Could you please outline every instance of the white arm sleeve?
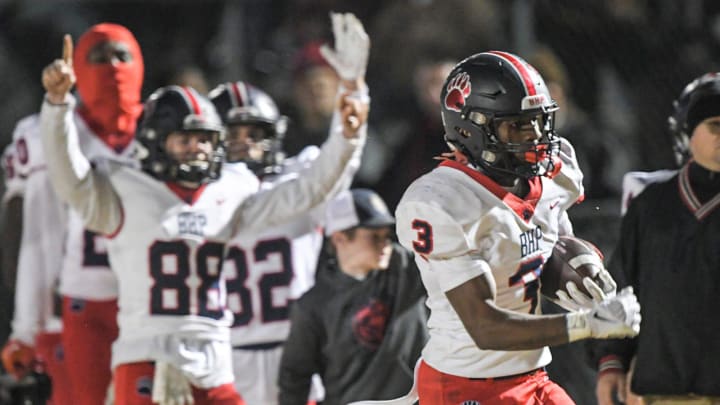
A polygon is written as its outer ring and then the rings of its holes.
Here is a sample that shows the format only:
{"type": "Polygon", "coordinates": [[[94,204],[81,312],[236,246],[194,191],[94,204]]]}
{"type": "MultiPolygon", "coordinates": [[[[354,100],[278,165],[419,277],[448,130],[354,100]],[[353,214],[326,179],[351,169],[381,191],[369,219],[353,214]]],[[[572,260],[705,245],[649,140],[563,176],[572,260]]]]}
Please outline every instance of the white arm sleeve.
{"type": "MultiPolygon", "coordinates": [[[[239,208],[235,215],[234,222],[235,230],[253,228],[281,223],[306,212],[329,199],[333,194],[349,187],[353,176],[359,166],[363,147],[367,136],[367,124],[361,127],[357,138],[347,139],[342,135],[343,128],[341,124],[339,111],[335,110],[331,124],[329,137],[322,146],[319,156],[306,168],[300,171],[297,178],[283,182],[270,189],[264,190],[248,198],[239,208]]],[[[368,100],[367,87],[352,95],[368,100]]]]}
{"type": "Polygon", "coordinates": [[[33,173],[27,180],[27,185],[23,202],[23,222],[22,239],[18,262],[15,298],[15,311],[12,323],[12,337],[20,340],[29,345],[33,345],[35,335],[44,330],[53,314],[54,292],[61,268],[65,227],[65,210],[52,188],[46,170],[33,173]]]}
{"type": "Polygon", "coordinates": [[[48,170],[53,186],[59,197],[79,213],[88,229],[106,235],[113,234],[122,224],[122,209],[121,202],[107,176],[93,169],[90,163],[80,149],[77,130],[73,118],[74,97],[69,94],[64,105],[53,105],[45,101],[41,110],[41,129],[48,170]]]}

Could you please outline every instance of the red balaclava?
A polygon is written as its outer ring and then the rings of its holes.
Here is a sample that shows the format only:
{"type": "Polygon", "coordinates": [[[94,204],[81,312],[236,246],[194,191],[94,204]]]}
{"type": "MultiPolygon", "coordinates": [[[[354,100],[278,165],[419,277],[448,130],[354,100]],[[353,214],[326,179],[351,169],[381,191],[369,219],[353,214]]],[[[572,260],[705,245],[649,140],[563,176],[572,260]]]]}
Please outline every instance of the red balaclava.
{"type": "Polygon", "coordinates": [[[102,23],[93,26],[79,38],[73,60],[74,69],[77,79],[76,84],[82,103],[78,110],[80,114],[96,135],[116,151],[121,151],[132,141],[136,127],[136,122],[142,111],[141,92],[144,70],[144,64],[139,44],[132,33],[123,26],[109,23],[102,23]],[[121,42],[127,45],[132,55],[132,61],[125,63],[121,62],[114,65],[109,63],[101,64],[92,64],[87,61],[88,54],[95,45],[105,41],[121,42]]]}

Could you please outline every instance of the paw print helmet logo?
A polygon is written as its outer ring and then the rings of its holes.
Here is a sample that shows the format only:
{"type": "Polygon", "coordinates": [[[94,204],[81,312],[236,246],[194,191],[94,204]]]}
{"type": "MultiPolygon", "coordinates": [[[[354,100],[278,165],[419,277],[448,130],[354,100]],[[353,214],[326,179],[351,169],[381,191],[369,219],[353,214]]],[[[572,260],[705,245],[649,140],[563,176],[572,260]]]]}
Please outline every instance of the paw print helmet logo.
{"type": "Polygon", "coordinates": [[[560,141],[554,130],[554,116],[558,106],[551,98],[544,80],[532,66],[516,55],[507,52],[490,51],[473,55],[458,63],[448,76],[441,92],[441,112],[445,133],[445,139],[452,149],[463,153],[474,167],[489,175],[498,182],[518,177],[527,178],[543,175],[552,176],[560,166],[558,156],[560,141]],[[512,143],[507,140],[501,142],[498,126],[507,120],[516,128],[522,127],[524,132],[528,126],[537,133],[537,139],[521,143],[512,143]]]}
{"type": "Polygon", "coordinates": [[[471,91],[471,86],[470,77],[467,73],[460,71],[447,83],[446,90],[446,95],[444,99],[444,105],[447,109],[460,112],[465,105],[465,101],[471,91]]]}

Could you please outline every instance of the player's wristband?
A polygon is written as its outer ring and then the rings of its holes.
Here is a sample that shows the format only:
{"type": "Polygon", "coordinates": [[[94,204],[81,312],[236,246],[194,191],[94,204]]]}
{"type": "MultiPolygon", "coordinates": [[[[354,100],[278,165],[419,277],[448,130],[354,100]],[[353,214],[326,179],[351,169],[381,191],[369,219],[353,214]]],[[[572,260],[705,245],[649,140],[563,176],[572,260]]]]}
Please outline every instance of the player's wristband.
{"type": "Polygon", "coordinates": [[[571,342],[591,337],[591,330],[588,318],[588,311],[579,311],[575,312],[570,312],[565,315],[566,319],[566,326],[568,334],[568,341],[571,342]]]}

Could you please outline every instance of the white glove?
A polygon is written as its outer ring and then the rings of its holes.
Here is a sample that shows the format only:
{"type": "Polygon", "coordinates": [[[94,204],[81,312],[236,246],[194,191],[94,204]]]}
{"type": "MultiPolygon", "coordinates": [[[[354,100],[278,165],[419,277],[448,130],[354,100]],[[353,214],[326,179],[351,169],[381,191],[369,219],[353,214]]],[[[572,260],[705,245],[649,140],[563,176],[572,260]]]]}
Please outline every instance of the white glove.
{"type": "Polygon", "coordinates": [[[567,293],[562,290],[556,291],[557,299],[552,301],[569,311],[578,311],[582,309],[593,309],[594,305],[608,298],[615,297],[617,286],[614,280],[610,274],[606,269],[602,269],[598,275],[604,287],[601,287],[590,278],[585,276],[582,280],[583,284],[591,295],[591,297],[579,290],[575,283],[571,281],[566,284],[567,293]]]}
{"type": "Polygon", "coordinates": [[[368,61],[370,43],[369,38],[361,22],[351,13],[330,13],[335,41],[335,49],[333,50],[326,45],[321,45],[320,52],[327,61],[335,70],[342,79],[347,80],[355,80],[359,78],[364,78],[368,61]]]}
{"type": "Polygon", "coordinates": [[[613,297],[607,298],[598,303],[594,303],[592,311],[586,309],[576,312],[567,313],[567,325],[570,342],[590,337],[603,339],[612,338],[635,337],[639,332],[641,319],[639,303],[631,287],[627,287],[613,297]]]}
{"type": "Polygon", "coordinates": [[[194,404],[191,386],[187,379],[180,370],[169,363],[159,361],[155,363],[155,371],[153,380],[152,401],[160,405],[190,405],[194,404]]]}

